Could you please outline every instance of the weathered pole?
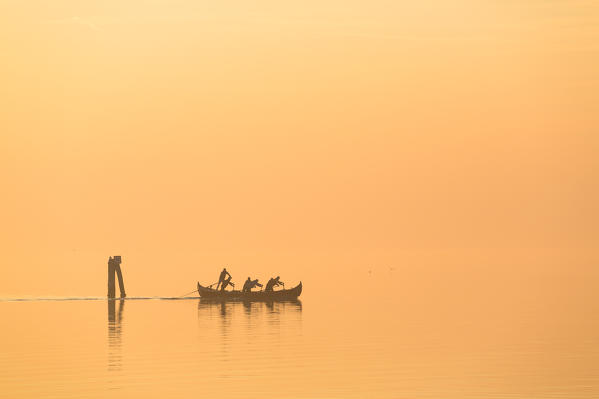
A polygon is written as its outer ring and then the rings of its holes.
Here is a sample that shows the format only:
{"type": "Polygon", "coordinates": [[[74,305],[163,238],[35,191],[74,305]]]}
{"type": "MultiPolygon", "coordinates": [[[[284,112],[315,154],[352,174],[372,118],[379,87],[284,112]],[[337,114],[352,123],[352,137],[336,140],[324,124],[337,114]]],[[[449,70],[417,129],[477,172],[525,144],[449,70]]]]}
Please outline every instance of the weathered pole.
{"type": "Polygon", "coordinates": [[[121,256],[114,256],[114,258],[109,256],[108,265],[108,298],[112,299],[115,298],[115,272],[117,276],[119,283],[121,298],[125,298],[126,296],[123,278],[122,273],[120,266],[121,260],[121,256]]]}
{"type": "Polygon", "coordinates": [[[107,295],[109,299],[115,298],[115,266],[114,261],[112,257],[109,257],[108,264],[108,293],[107,295]]]}
{"type": "Polygon", "coordinates": [[[124,284],[120,264],[116,264],[115,267],[115,268],[119,283],[121,298],[125,298],[126,296],[124,284]]]}

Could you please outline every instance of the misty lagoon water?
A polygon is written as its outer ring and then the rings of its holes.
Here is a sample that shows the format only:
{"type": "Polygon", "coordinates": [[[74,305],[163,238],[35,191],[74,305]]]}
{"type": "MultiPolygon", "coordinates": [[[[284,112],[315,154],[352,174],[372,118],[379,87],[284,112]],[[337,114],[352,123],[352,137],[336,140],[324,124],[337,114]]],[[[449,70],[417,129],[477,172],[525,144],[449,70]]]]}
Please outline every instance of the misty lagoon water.
{"type": "Polygon", "coordinates": [[[315,398],[599,398],[599,328],[596,301],[590,299],[592,290],[583,284],[566,294],[548,287],[532,290],[524,289],[529,283],[473,286],[432,282],[427,286],[423,277],[415,287],[406,283],[406,277],[390,269],[330,285],[305,283],[300,301],[273,303],[207,303],[199,299],[56,300],[0,301],[4,333],[0,362],[0,396],[4,398],[165,397],[252,398],[256,397],[315,398]]]}

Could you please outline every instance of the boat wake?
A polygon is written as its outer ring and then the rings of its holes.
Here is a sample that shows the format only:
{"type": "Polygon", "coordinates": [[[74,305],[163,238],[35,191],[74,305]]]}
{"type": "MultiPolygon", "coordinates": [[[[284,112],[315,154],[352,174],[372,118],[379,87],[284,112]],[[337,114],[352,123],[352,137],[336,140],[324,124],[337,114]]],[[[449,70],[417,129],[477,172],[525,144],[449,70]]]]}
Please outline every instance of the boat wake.
{"type": "Polygon", "coordinates": [[[24,302],[47,301],[96,301],[105,300],[109,301],[132,300],[181,300],[200,299],[197,296],[193,297],[168,297],[149,296],[145,297],[137,297],[115,298],[110,299],[105,297],[36,297],[14,298],[4,297],[6,298],[0,298],[0,302],[24,302]]]}

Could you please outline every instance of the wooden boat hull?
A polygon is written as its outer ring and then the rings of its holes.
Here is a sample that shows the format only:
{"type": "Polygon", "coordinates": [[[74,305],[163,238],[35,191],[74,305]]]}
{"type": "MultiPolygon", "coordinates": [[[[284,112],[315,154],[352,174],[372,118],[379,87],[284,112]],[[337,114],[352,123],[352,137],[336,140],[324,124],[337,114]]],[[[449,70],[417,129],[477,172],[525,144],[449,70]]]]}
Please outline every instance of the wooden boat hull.
{"type": "Polygon", "coordinates": [[[197,284],[198,292],[201,298],[219,300],[231,300],[254,301],[283,301],[294,300],[298,298],[302,291],[302,284],[301,282],[294,288],[275,291],[263,291],[243,292],[238,290],[226,291],[222,291],[203,286],[198,282],[197,284]]]}

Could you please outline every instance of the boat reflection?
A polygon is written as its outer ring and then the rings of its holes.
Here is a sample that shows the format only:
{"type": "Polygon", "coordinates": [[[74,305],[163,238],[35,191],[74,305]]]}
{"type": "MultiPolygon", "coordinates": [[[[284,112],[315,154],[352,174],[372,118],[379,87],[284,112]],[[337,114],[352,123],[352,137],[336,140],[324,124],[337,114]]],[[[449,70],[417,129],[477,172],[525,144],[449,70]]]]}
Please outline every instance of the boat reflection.
{"type": "Polygon", "coordinates": [[[121,338],[124,307],[125,301],[123,300],[119,300],[118,314],[116,311],[116,304],[117,300],[107,300],[108,310],[108,370],[120,370],[122,362],[122,354],[121,349],[122,345],[121,338]]]}
{"type": "Polygon", "coordinates": [[[227,318],[230,314],[234,313],[238,310],[243,309],[244,313],[248,315],[254,313],[260,313],[266,310],[270,313],[297,312],[302,312],[302,303],[299,299],[284,301],[245,301],[241,300],[237,301],[227,301],[201,298],[198,303],[198,318],[203,314],[209,317],[217,310],[223,318],[227,318]]]}
{"type": "MultiPolygon", "coordinates": [[[[262,354],[269,353],[268,348],[280,347],[288,342],[296,342],[302,338],[302,302],[298,300],[280,301],[254,301],[232,300],[226,301],[202,298],[197,303],[197,319],[198,325],[197,336],[198,342],[202,345],[204,357],[218,365],[218,380],[225,381],[238,377],[239,369],[264,358],[262,354]]],[[[251,369],[247,373],[255,373],[251,369]]]]}
{"type": "Polygon", "coordinates": [[[271,344],[289,334],[295,335],[300,334],[302,329],[301,324],[302,302],[298,300],[280,301],[226,301],[202,298],[198,302],[198,324],[203,336],[208,337],[215,333],[220,337],[220,344],[216,349],[217,358],[224,362],[234,362],[239,353],[239,348],[236,348],[240,340],[247,340],[257,346],[262,339],[269,339],[271,344]]]}

